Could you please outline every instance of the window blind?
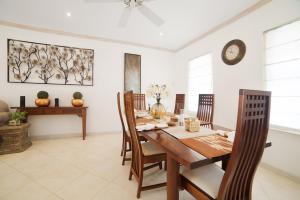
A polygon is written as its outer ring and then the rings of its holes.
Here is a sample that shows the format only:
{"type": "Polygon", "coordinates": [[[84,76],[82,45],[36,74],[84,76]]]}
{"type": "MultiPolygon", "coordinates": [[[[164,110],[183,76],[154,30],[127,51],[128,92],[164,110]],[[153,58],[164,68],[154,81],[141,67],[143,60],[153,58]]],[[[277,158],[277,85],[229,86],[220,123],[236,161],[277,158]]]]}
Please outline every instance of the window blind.
{"type": "Polygon", "coordinates": [[[266,89],[272,91],[272,99],[270,123],[275,127],[286,129],[300,130],[300,20],[294,22],[269,31],[265,33],[265,81],[266,89]]]}
{"type": "Polygon", "coordinates": [[[198,102],[199,94],[209,94],[213,92],[212,67],[212,58],[211,54],[207,54],[207,55],[202,56],[192,60],[189,62],[188,71],[188,111],[191,112],[197,112],[198,106],[198,102]]]}

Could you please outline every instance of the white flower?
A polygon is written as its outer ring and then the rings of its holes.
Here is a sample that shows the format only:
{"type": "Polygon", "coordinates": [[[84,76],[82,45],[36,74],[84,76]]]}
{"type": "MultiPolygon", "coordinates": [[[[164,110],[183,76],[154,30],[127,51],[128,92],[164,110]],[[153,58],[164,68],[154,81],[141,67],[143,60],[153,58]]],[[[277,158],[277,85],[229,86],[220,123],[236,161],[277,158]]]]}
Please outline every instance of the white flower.
{"type": "Polygon", "coordinates": [[[146,92],[147,96],[157,99],[158,98],[164,98],[168,96],[168,93],[167,88],[165,84],[163,85],[153,84],[149,86],[146,92]]]}

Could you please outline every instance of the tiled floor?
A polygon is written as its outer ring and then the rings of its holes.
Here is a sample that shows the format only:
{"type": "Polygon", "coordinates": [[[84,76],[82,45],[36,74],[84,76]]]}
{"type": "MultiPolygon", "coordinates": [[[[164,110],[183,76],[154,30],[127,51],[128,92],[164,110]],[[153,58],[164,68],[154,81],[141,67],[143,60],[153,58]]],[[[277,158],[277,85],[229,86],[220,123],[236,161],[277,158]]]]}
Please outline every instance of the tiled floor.
{"type": "MultiPolygon", "coordinates": [[[[121,134],[104,134],[96,136],[97,135],[88,136],[86,141],[83,141],[78,137],[62,139],[33,141],[33,146],[26,151],[22,153],[0,156],[0,200],[92,200],[135,199],[137,186],[135,179],[128,181],[129,163],[125,166],[121,166],[120,148],[121,138],[121,134]]],[[[253,200],[280,200],[284,199],[288,200],[299,199],[300,195],[300,184],[296,183],[263,168],[259,168],[255,178],[253,190],[253,200]]],[[[164,187],[159,189],[142,192],[142,199],[157,200],[166,199],[166,191],[164,187]]],[[[147,172],[145,179],[145,184],[165,180],[165,172],[162,170],[154,169],[147,172]]],[[[194,199],[187,193],[184,191],[180,192],[180,199],[194,199]]]]}

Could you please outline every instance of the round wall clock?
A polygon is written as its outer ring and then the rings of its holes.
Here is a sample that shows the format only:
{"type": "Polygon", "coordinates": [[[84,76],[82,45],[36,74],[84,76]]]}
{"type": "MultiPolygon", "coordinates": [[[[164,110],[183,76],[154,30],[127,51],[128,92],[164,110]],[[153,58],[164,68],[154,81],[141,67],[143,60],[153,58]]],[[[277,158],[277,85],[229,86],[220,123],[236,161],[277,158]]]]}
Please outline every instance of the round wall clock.
{"type": "Polygon", "coordinates": [[[225,45],[222,51],[222,58],[224,62],[225,63],[229,65],[234,65],[240,62],[243,58],[246,52],[246,46],[244,42],[240,40],[236,39],[234,40],[232,40],[225,45]]]}

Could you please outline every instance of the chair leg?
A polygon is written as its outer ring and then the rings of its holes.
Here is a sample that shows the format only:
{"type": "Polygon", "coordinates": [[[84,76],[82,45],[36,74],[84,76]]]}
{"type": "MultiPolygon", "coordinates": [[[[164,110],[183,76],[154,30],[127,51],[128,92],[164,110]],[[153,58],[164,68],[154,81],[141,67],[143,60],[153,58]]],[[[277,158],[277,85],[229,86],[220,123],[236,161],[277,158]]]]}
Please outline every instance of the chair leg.
{"type": "Polygon", "coordinates": [[[126,158],[126,152],[127,152],[125,148],[123,155],[122,164],[124,166],[126,158]]]}
{"type": "MultiPolygon", "coordinates": [[[[127,149],[127,141],[125,141],[124,144],[125,144],[124,147],[123,156],[122,165],[124,165],[126,160],[129,160],[127,159],[126,158],[126,154],[128,150],[127,149]]],[[[130,144],[129,145],[130,147],[130,144]]]]}
{"type": "Polygon", "coordinates": [[[130,168],[129,179],[130,180],[132,180],[132,176],[133,174],[130,168]]]}
{"type": "Polygon", "coordinates": [[[142,189],[143,177],[143,171],[144,171],[142,167],[142,171],[139,178],[138,182],[137,197],[139,200],[141,193],[142,189]]]}
{"type": "Polygon", "coordinates": [[[161,171],[162,167],[162,162],[159,162],[159,168],[161,171]]]}
{"type": "Polygon", "coordinates": [[[123,136],[122,147],[121,152],[121,156],[123,156],[124,150],[124,146],[125,140],[123,136]]]}

